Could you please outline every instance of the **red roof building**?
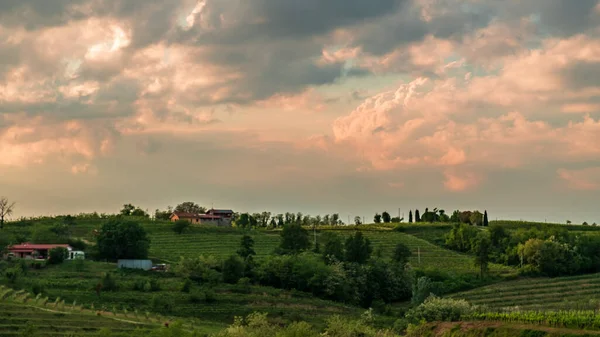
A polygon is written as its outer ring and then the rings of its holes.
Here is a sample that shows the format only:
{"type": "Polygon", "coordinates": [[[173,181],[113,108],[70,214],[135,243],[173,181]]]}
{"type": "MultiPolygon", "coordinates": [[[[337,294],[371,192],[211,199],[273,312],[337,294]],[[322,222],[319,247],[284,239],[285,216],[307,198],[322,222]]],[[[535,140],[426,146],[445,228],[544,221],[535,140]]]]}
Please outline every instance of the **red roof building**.
{"type": "Polygon", "coordinates": [[[13,254],[17,257],[21,258],[44,259],[48,257],[49,250],[54,248],[61,247],[65,248],[69,251],[73,250],[68,244],[34,244],[26,242],[18,245],[13,245],[8,247],[8,251],[13,254]]]}
{"type": "Polygon", "coordinates": [[[176,212],[172,213],[170,217],[170,221],[186,220],[191,223],[204,224],[213,224],[221,226],[231,226],[231,222],[233,211],[229,210],[216,210],[212,209],[204,214],[196,213],[176,212]]]}

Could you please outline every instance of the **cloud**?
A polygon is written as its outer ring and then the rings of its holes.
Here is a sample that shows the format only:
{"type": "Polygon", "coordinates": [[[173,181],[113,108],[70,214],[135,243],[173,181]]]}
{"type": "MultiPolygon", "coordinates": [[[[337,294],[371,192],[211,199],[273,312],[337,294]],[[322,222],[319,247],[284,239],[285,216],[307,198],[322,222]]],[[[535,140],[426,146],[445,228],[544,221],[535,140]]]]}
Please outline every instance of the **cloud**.
{"type": "Polygon", "coordinates": [[[557,172],[558,176],[564,181],[569,188],[576,190],[600,190],[600,167],[590,167],[592,168],[576,169],[559,169],[557,172]]]}

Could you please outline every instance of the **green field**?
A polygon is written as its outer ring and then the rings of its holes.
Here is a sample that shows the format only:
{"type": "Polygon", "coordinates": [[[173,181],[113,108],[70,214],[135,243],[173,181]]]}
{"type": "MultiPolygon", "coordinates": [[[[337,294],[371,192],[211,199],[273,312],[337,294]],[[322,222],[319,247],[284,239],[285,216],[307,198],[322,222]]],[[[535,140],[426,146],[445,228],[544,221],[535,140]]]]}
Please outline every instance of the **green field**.
{"type": "Polygon", "coordinates": [[[147,311],[161,313],[161,307],[154,303],[156,297],[170,302],[172,307],[167,316],[184,318],[188,321],[193,318],[193,326],[201,326],[203,330],[217,331],[232,323],[235,316],[245,316],[256,311],[269,313],[274,322],[284,323],[299,320],[305,320],[316,326],[323,326],[326,318],[334,314],[340,314],[351,317],[358,317],[364,310],[334,302],[313,298],[310,293],[292,292],[268,287],[219,284],[210,288],[214,296],[214,301],[205,300],[203,289],[200,285],[193,286],[190,293],[182,292],[183,280],[169,274],[142,271],[128,272],[117,271],[115,264],[87,261],[84,271],[73,268],[73,261],[66,261],[63,265],[51,266],[39,270],[31,269],[18,281],[18,285],[24,289],[32,289],[36,286],[41,287],[43,296],[53,301],[58,298],[69,304],[74,302],[86,309],[102,310],[121,313],[126,312],[143,314],[147,311]],[[111,270],[118,285],[117,291],[101,291],[99,297],[93,287],[100,281],[103,273],[111,270]],[[145,291],[133,290],[137,280],[148,280],[155,277],[161,289],[157,291],[145,291]]]}
{"type": "MultiPolygon", "coordinates": [[[[116,335],[127,336],[135,329],[147,330],[148,326],[140,326],[136,324],[101,316],[89,315],[74,313],[68,313],[56,312],[51,309],[45,309],[23,304],[0,302],[0,336],[64,336],[68,335],[87,336],[95,336],[102,329],[108,329],[116,335]]],[[[158,325],[152,325],[152,328],[158,325]]]]}
{"type": "Polygon", "coordinates": [[[509,281],[460,293],[454,294],[449,297],[462,298],[474,304],[485,305],[495,308],[518,307],[524,310],[583,310],[600,308],[600,273],[569,277],[549,278],[537,278],[509,281]]]}

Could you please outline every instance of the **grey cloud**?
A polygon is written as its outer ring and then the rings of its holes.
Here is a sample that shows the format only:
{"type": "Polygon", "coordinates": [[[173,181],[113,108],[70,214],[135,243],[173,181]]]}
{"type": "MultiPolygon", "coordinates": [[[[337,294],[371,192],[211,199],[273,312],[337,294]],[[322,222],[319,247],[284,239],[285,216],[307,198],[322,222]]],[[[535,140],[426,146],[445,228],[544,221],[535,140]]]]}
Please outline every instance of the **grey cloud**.
{"type": "Polygon", "coordinates": [[[592,87],[600,88],[600,63],[596,62],[578,62],[561,71],[561,75],[568,86],[574,89],[582,89],[592,87]]]}

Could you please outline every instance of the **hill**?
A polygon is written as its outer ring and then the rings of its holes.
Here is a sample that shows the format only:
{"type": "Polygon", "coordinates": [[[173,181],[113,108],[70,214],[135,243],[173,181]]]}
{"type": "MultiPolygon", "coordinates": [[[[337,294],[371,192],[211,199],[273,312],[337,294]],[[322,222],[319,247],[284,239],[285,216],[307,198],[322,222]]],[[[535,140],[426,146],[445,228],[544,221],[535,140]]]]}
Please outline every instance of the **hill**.
{"type": "Polygon", "coordinates": [[[525,310],[565,310],[572,309],[581,310],[588,309],[592,310],[600,308],[600,274],[589,274],[569,277],[545,278],[531,278],[519,280],[502,282],[497,284],[483,287],[472,290],[451,295],[452,298],[462,298],[474,304],[485,305],[494,308],[518,307],[525,310]]]}

